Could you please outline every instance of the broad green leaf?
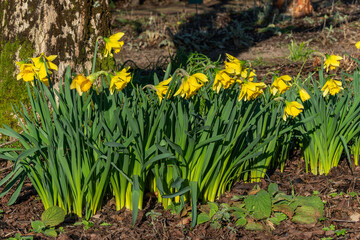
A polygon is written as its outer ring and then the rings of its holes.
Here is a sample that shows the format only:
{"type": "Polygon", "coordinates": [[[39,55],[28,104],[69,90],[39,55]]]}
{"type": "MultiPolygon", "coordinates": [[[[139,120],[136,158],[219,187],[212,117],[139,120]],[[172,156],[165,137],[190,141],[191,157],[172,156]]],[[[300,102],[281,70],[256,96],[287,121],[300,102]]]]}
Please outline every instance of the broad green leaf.
{"type": "Polygon", "coordinates": [[[269,193],[271,197],[275,197],[274,196],[279,190],[278,185],[275,183],[270,183],[270,185],[268,187],[268,193],[269,193]]]}
{"type": "Polygon", "coordinates": [[[264,229],[264,228],[262,224],[254,222],[249,222],[251,223],[247,223],[245,227],[246,230],[259,231],[265,230],[264,229]]]}
{"type": "Polygon", "coordinates": [[[274,214],[275,216],[268,219],[270,221],[276,225],[279,225],[280,223],[281,222],[287,219],[288,219],[287,215],[281,212],[277,212],[274,214]]]}
{"type": "Polygon", "coordinates": [[[246,225],[247,223],[247,221],[245,217],[243,216],[239,218],[238,219],[235,224],[237,226],[241,226],[242,227],[246,225]]]}
{"type": "Polygon", "coordinates": [[[319,218],[323,216],[324,208],[324,204],[319,196],[298,196],[295,202],[299,203],[298,204],[298,206],[310,206],[316,209],[320,214],[319,218]]]}
{"type": "Polygon", "coordinates": [[[217,204],[212,202],[209,202],[208,204],[210,208],[209,217],[211,218],[216,214],[219,209],[217,204]]]}
{"type": "Polygon", "coordinates": [[[292,222],[302,224],[310,224],[317,223],[317,218],[313,217],[314,216],[302,215],[298,215],[294,216],[291,220],[292,222]]]}
{"type": "Polygon", "coordinates": [[[199,215],[198,213],[197,220],[197,224],[200,224],[210,221],[211,219],[208,214],[204,213],[200,213],[199,215]]]}
{"type": "Polygon", "coordinates": [[[34,232],[39,233],[44,229],[46,228],[46,226],[43,221],[32,221],[31,224],[31,226],[34,231],[34,232]]]}
{"type": "Polygon", "coordinates": [[[65,211],[61,208],[57,206],[52,206],[43,212],[41,218],[45,225],[51,227],[56,226],[63,222],[65,218],[65,211]]]}
{"type": "Polygon", "coordinates": [[[298,207],[295,212],[296,215],[294,216],[298,215],[309,216],[313,217],[317,219],[321,217],[323,217],[322,216],[319,211],[315,208],[311,206],[303,205],[305,206],[298,207]]]}
{"type": "Polygon", "coordinates": [[[285,214],[291,219],[294,214],[294,210],[290,205],[286,204],[278,204],[273,206],[273,211],[281,212],[285,214]]]}
{"type": "Polygon", "coordinates": [[[57,237],[58,234],[57,233],[54,229],[47,229],[42,233],[45,235],[51,237],[55,237],[53,238],[57,237]]]}
{"type": "Polygon", "coordinates": [[[245,202],[245,206],[247,210],[251,212],[253,217],[258,220],[268,218],[271,214],[272,207],[271,200],[269,193],[264,190],[260,190],[256,195],[251,195],[246,198],[244,202],[245,202]]]}

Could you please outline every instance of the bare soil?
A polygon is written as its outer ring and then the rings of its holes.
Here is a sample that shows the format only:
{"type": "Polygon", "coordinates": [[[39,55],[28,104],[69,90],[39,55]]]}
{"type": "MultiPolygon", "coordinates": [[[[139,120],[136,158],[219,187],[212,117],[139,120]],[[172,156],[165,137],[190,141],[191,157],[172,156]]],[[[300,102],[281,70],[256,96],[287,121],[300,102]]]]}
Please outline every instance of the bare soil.
{"type": "MultiPolygon", "coordinates": [[[[122,31],[126,33],[124,37],[125,45],[116,60],[121,63],[131,60],[133,65],[143,69],[164,69],[169,61],[169,56],[181,50],[186,52],[197,51],[215,60],[219,58],[224,59],[224,54],[229,53],[243,60],[248,60],[261,79],[269,72],[277,72],[281,75],[287,74],[294,76],[298,74],[304,62],[289,60],[289,45],[293,40],[298,43],[307,42],[309,48],[319,52],[344,56],[342,67],[347,71],[352,71],[355,67],[354,63],[346,54],[358,57],[359,53],[354,44],[360,40],[360,8],[356,1],[313,1],[315,13],[305,18],[291,19],[284,14],[264,25],[255,24],[256,16],[264,5],[260,2],[240,0],[234,1],[216,1],[210,0],[197,7],[180,2],[174,3],[164,2],[160,6],[146,0],[143,5],[131,7],[131,3],[115,1],[113,9],[113,32],[122,31]]],[[[186,214],[180,216],[172,214],[169,210],[165,211],[156,201],[155,196],[147,195],[144,208],[140,213],[135,226],[131,226],[131,212],[127,210],[116,211],[114,200],[110,198],[100,211],[90,219],[95,225],[85,230],[83,225],[75,226],[74,223],[80,220],[71,215],[56,229],[63,229],[57,239],[223,239],[360,239],[360,167],[351,169],[345,159],[326,176],[316,176],[305,172],[305,166],[298,153],[294,153],[287,162],[284,172],[276,170],[258,184],[265,190],[271,181],[277,183],[280,189],[290,195],[293,190],[297,195],[306,196],[318,194],[325,203],[324,220],[312,225],[295,224],[289,220],[284,221],[273,230],[259,231],[251,231],[235,226],[235,222],[226,223],[217,231],[207,223],[199,225],[192,229],[190,219],[186,214]],[[337,236],[334,231],[325,231],[321,229],[334,224],[336,230],[346,229],[345,236],[337,236]],[[145,214],[152,210],[160,214],[153,219],[145,214]]],[[[10,194],[0,199],[0,239],[6,239],[20,232],[22,236],[35,236],[35,239],[51,239],[41,234],[35,234],[31,231],[31,221],[39,220],[44,209],[40,200],[30,182],[25,185],[16,204],[10,206],[6,204],[10,194]]],[[[233,196],[248,194],[255,184],[241,182],[234,184],[231,190],[217,201],[230,203],[233,196]]],[[[312,55],[302,69],[301,75],[305,75],[319,67],[319,59],[312,55]]],[[[0,180],[10,172],[11,164],[0,159],[0,180]]]]}

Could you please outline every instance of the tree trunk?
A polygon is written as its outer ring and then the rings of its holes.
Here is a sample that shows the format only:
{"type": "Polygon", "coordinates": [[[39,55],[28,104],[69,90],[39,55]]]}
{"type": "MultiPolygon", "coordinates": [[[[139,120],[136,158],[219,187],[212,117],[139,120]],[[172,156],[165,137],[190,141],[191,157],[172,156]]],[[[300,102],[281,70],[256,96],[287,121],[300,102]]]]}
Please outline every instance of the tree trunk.
{"type": "MultiPolygon", "coordinates": [[[[56,55],[59,57],[53,62],[59,66],[56,78],[63,76],[66,67],[70,66],[76,71],[84,71],[83,66],[88,72],[91,68],[91,58],[93,55],[95,39],[99,36],[108,36],[110,33],[109,29],[111,17],[109,10],[108,0],[7,0],[0,0],[0,39],[1,45],[11,42],[19,41],[20,49],[24,42],[30,42],[34,52],[33,58],[44,52],[46,56],[51,55],[56,55]]],[[[18,55],[19,49],[17,49],[13,60],[17,61],[21,60],[18,55]]]]}

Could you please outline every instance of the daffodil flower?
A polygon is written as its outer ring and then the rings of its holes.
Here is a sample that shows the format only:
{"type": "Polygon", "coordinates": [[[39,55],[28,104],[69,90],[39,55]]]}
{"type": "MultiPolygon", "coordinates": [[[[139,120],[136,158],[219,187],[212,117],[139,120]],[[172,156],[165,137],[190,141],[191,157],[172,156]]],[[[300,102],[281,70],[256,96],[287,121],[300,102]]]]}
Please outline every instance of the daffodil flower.
{"type": "Polygon", "coordinates": [[[310,95],[308,93],[304,88],[300,88],[299,93],[301,99],[303,103],[304,102],[310,99],[310,95]]]}
{"type": "Polygon", "coordinates": [[[255,71],[254,69],[246,68],[240,72],[242,73],[240,74],[242,79],[247,79],[249,81],[253,81],[253,80],[256,75],[255,71]]]}
{"type": "Polygon", "coordinates": [[[261,82],[260,83],[248,81],[248,82],[243,83],[241,87],[241,90],[238,100],[239,101],[243,99],[245,100],[243,101],[252,100],[263,94],[263,89],[267,87],[265,83],[261,82]]]}
{"type": "Polygon", "coordinates": [[[231,85],[235,83],[235,79],[229,76],[226,70],[221,70],[216,73],[216,74],[213,86],[213,90],[219,93],[219,92],[222,86],[225,89],[229,88],[231,85]]]}
{"type": "Polygon", "coordinates": [[[130,81],[131,79],[131,73],[126,71],[130,69],[127,67],[118,72],[116,72],[116,75],[111,78],[110,89],[109,89],[111,94],[113,94],[115,89],[118,91],[119,91],[123,90],[130,81]]]}
{"type": "Polygon", "coordinates": [[[326,53],[326,59],[324,63],[324,68],[326,68],[327,73],[330,67],[331,70],[334,70],[335,68],[340,66],[340,62],[339,61],[343,59],[341,56],[333,55],[327,55],[326,53]]]}
{"type": "Polygon", "coordinates": [[[117,53],[119,52],[124,44],[124,42],[123,41],[119,42],[119,41],[124,35],[124,33],[123,32],[119,32],[113,35],[108,38],[103,37],[103,39],[105,42],[105,48],[104,57],[107,57],[109,54],[112,58],[113,55],[111,51],[114,49],[114,52],[117,53]]]}
{"type": "Polygon", "coordinates": [[[275,96],[278,91],[280,95],[281,94],[285,92],[289,89],[291,85],[289,85],[286,83],[291,81],[291,77],[288,75],[284,75],[280,77],[275,77],[274,81],[271,86],[271,93],[275,96]]]}
{"type": "Polygon", "coordinates": [[[208,82],[207,76],[205,74],[199,73],[197,73],[192,75],[187,78],[185,77],[182,81],[182,83],[178,90],[174,95],[175,96],[179,95],[184,98],[187,99],[188,99],[197,93],[197,92],[204,84],[204,83],[208,82]]]}
{"type": "MultiPolygon", "coordinates": [[[[168,77],[168,79],[161,82],[157,85],[154,86],[154,87],[159,98],[160,104],[162,100],[165,96],[168,91],[169,87],[168,84],[171,82],[172,78],[171,76],[169,79],[168,77]]],[[[169,95],[168,98],[170,97],[169,95]]]]}
{"type": "Polygon", "coordinates": [[[39,57],[35,58],[31,58],[34,64],[36,69],[37,69],[37,73],[40,80],[41,81],[47,85],[49,84],[49,82],[48,75],[46,69],[47,67],[49,74],[53,73],[49,70],[58,70],[58,66],[51,62],[54,61],[57,57],[57,55],[51,55],[48,57],[42,53],[41,54],[39,57]],[[46,67],[45,65],[46,63],[46,67]]]}
{"type": "Polygon", "coordinates": [[[340,90],[343,90],[342,86],[342,82],[337,80],[329,79],[322,88],[324,98],[329,92],[331,95],[335,95],[335,94],[340,92],[340,90]]]}
{"type": "Polygon", "coordinates": [[[294,119],[297,116],[302,112],[304,108],[302,104],[301,104],[296,101],[289,102],[285,100],[285,105],[286,105],[284,109],[283,120],[286,121],[288,116],[292,116],[294,119]]]}
{"type": "Polygon", "coordinates": [[[357,49],[360,49],[360,41],[355,44],[355,45],[357,49]]]}
{"type": "Polygon", "coordinates": [[[37,76],[36,71],[37,70],[33,64],[29,64],[22,62],[16,62],[17,66],[18,64],[20,68],[20,72],[21,73],[17,74],[17,80],[23,79],[23,80],[28,82],[32,82],[36,76],[37,76]]]}
{"type": "Polygon", "coordinates": [[[227,61],[224,62],[225,66],[225,71],[230,74],[236,76],[240,77],[244,63],[246,62],[244,61],[242,61],[234,57],[229,54],[225,54],[227,55],[227,61]]]}
{"type": "Polygon", "coordinates": [[[88,92],[94,82],[89,76],[87,78],[85,75],[81,74],[78,74],[73,80],[70,86],[70,89],[76,89],[76,90],[81,97],[83,93],[84,92],[88,92]]]}

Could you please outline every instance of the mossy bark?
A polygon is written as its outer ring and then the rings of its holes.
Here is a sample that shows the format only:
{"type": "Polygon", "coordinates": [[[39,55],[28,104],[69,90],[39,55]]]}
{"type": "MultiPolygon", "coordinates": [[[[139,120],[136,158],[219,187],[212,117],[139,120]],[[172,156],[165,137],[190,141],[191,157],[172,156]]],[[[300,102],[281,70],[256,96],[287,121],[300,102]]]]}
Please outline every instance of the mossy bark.
{"type": "MultiPolygon", "coordinates": [[[[37,56],[43,52],[47,55],[59,55],[55,63],[59,66],[59,70],[56,76],[58,77],[62,76],[67,66],[71,66],[76,71],[90,70],[91,66],[91,59],[93,55],[95,41],[98,36],[108,36],[110,33],[110,16],[108,0],[12,0],[10,5],[8,0],[0,0],[0,42],[4,43],[17,41],[24,42],[25,40],[31,42],[37,56]]],[[[16,61],[20,60],[17,56],[16,61]]]]}
{"type": "MultiPolygon", "coordinates": [[[[57,55],[58,57],[54,62],[58,67],[58,71],[54,73],[55,81],[62,77],[67,66],[70,66],[74,71],[79,73],[85,70],[90,71],[96,38],[99,36],[108,36],[110,33],[110,16],[108,0],[0,0],[0,116],[0,127],[5,124],[19,130],[17,120],[13,113],[11,105],[13,104],[19,106],[22,101],[26,106],[27,98],[26,83],[16,80],[16,76],[18,69],[14,62],[24,60],[27,58],[36,57],[42,53],[46,55],[57,55]]],[[[0,137],[0,142],[4,140],[0,137]]]]}

